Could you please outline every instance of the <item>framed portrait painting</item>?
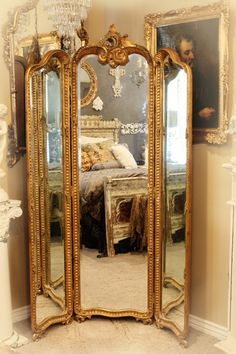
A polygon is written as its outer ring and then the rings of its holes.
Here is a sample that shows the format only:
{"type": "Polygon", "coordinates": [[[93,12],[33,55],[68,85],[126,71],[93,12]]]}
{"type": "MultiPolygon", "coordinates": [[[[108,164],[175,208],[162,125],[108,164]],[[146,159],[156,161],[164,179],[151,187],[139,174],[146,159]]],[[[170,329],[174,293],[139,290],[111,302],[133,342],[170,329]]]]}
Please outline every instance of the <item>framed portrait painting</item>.
{"type": "Polygon", "coordinates": [[[190,8],[179,9],[162,14],[160,13],[147,15],[145,18],[145,36],[148,48],[153,55],[161,48],[171,48],[175,49],[179,56],[180,60],[190,65],[192,69],[193,85],[192,109],[193,143],[199,143],[206,142],[214,144],[222,144],[226,142],[227,135],[227,131],[229,123],[227,114],[228,94],[228,26],[229,18],[228,7],[221,2],[201,7],[197,6],[190,8]]]}

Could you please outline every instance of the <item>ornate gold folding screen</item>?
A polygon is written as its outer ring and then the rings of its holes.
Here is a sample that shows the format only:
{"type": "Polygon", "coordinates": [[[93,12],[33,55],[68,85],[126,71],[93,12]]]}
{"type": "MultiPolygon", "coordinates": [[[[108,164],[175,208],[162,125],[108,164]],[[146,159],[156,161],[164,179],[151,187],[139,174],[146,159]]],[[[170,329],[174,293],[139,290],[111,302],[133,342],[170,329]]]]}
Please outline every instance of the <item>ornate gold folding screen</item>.
{"type": "Polygon", "coordinates": [[[181,63],[174,50],[162,50],[153,57],[146,48],[132,43],[127,36],[121,36],[113,25],[99,45],[80,48],[72,58],[60,50],[49,51],[38,64],[31,66],[27,72],[27,130],[28,172],[32,328],[36,339],[53,323],[68,323],[74,314],[79,322],[97,315],[109,317],[133,317],[148,324],[154,320],[160,328],[167,327],[173,330],[179,338],[185,341],[188,329],[190,272],[191,156],[191,71],[186,64],[181,63]],[[83,95],[90,91],[95,81],[96,86],[89,101],[83,104],[83,95]],[[89,66],[92,74],[84,79],[84,69],[89,66]],[[96,95],[104,105],[92,105],[96,95]]]}

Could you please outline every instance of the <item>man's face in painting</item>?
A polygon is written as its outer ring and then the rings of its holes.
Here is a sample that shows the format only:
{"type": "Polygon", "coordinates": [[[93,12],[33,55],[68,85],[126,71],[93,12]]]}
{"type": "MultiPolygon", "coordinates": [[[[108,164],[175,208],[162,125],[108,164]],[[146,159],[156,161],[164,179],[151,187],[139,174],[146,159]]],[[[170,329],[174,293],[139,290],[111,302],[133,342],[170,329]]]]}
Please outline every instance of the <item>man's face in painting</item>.
{"type": "Polygon", "coordinates": [[[178,47],[178,53],[180,57],[181,61],[185,62],[186,63],[191,67],[193,66],[194,60],[194,49],[192,40],[182,39],[178,47]]]}

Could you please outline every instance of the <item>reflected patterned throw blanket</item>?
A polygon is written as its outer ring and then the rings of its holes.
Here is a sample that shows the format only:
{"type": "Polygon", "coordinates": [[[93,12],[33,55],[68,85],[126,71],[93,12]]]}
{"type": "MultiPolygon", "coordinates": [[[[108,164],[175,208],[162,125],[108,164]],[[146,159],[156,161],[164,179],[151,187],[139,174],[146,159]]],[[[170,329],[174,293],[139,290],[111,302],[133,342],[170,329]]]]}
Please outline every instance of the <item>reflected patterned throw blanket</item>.
{"type": "Polygon", "coordinates": [[[148,232],[147,228],[148,216],[148,196],[146,195],[140,195],[142,196],[137,196],[133,199],[131,211],[130,222],[130,228],[131,246],[137,251],[143,251],[146,249],[147,245],[147,238],[148,232]]]}
{"type": "Polygon", "coordinates": [[[130,177],[147,176],[147,169],[141,168],[130,169],[120,168],[114,169],[104,169],[96,171],[92,171],[84,172],[80,174],[80,196],[81,210],[81,214],[89,213],[95,220],[100,221],[102,220],[102,213],[104,209],[104,189],[103,184],[105,176],[106,177],[120,178],[121,177],[130,177]]]}

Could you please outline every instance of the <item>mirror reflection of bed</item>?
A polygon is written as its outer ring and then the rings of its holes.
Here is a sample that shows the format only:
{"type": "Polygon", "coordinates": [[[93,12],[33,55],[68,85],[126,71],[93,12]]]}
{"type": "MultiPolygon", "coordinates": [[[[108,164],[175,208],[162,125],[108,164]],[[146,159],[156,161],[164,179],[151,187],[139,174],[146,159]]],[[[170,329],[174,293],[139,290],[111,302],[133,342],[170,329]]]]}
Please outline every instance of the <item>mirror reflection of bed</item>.
{"type": "Polygon", "coordinates": [[[80,159],[79,163],[80,203],[80,231],[81,303],[83,309],[102,308],[114,311],[128,309],[143,311],[147,310],[147,280],[147,262],[148,188],[148,162],[145,158],[145,146],[148,140],[148,135],[146,130],[123,133],[129,123],[132,130],[135,123],[142,124],[147,122],[147,104],[148,80],[138,86],[132,80],[132,73],[139,67],[137,63],[138,55],[131,55],[130,61],[125,67],[117,68],[116,72],[111,70],[109,66],[99,64],[96,56],[92,55],[87,56],[83,59],[95,69],[97,78],[97,94],[103,102],[103,112],[96,112],[92,104],[80,108],[79,127],[79,139],[80,159]],[[132,91],[132,100],[129,96],[132,91]]]}
{"type": "Polygon", "coordinates": [[[100,116],[81,116],[81,133],[80,137],[81,143],[80,197],[81,225],[81,301],[84,308],[102,307],[117,310],[124,308],[130,309],[135,305],[135,310],[145,310],[147,306],[147,294],[142,290],[147,288],[147,239],[147,213],[147,168],[143,166],[138,166],[133,156],[126,146],[118,143],[120,123],[117,119],[109,121],[104,119],[100,116]],[[100,155],[100,159],[111,160],[95,162],[91,165],[90,155],[94,162],[100,155]],[[125,168],[120,161],[127,164],[125,168]]]}

